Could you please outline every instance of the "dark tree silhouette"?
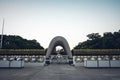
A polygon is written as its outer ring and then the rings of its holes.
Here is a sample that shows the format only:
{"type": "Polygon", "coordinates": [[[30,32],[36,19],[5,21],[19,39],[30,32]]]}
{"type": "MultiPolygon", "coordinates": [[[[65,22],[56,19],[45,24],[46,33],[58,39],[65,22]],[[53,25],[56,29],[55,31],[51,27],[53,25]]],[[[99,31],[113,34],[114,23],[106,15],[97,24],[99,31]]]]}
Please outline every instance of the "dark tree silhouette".
{"type": "Polygon", "coordinates": [[[99,33],[95,33],[89,34],[87,35],[88,39],[87,41],[81,42],[76,46],[75,45],[74,49],[120,49],[120,30],[117,32],[113,32],[115,33],[110,32],[106,32],[102,35],[104,36],[102,38],[100,34],[99,36],[99,33]]]}
{"type": "MultiPolygon", "coordinates": [[[[22,37],[13,35],[4,35],[3,38],[3,47],[1,48],[6,49],[43,49],[43,48],[35,39],[31,40],[23,39],[22,37]]],[[[1,34],[0,36],[1,38],[1,34]]]]}

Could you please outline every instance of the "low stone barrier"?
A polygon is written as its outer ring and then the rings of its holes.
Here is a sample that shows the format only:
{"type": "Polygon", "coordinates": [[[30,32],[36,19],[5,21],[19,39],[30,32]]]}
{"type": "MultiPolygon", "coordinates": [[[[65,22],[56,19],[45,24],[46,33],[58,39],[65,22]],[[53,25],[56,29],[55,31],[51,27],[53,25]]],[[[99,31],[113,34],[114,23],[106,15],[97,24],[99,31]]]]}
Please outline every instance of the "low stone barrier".
{"type": "Polygon", "coordinates": [[[98,67],[98,63],[95,59],[95,61],[91,60],[88,60],[84,61],[84,67],[98,67]]]}
{"type": "Polygon", "coordinates": [[[0,67],[5,67],[6,68],[10,66],[10,61],[0,61],[0,67]]]}
{"type": "Polygon", "coordinates": [[[98,67],[110,67],[110,63],[109,60],[99,60],[98,63],[98,67]]]}
{"type": "Polygon", "coordinates": [[[19,67],[17,68],[21,67],[24,67],[24,61],[11,61],[10,63],[10,67],[19,67]]]}
{"type": "Polygon", "coordinates": [[[24,67],[24,61],[23,60],[17,61],[13,60],[13,61],[4,60],[6,61],[1,60],[3,61],[0,61],[0,68],[20,68],[24,67]]]}
{"type": "Polygon", "coordinates": [[[108,67],[112,67],[110,68],[115,67],[120,67],[120,60],[85,60],[84,63],[84,67],[101,67],[99,68],[106,67],[107,68],[108,67]]]}
{"type": "Polygon", "coordinates": [[[25,62],[25,67],[33,67],[44,66],[45,64],[45,62],[27,62],[26,64],[25,62]]]}
{"type": "Polygon", "coordinates": [[[110,67],[120,67],[120,60],[111,60],[110,63],[110,67]]]}

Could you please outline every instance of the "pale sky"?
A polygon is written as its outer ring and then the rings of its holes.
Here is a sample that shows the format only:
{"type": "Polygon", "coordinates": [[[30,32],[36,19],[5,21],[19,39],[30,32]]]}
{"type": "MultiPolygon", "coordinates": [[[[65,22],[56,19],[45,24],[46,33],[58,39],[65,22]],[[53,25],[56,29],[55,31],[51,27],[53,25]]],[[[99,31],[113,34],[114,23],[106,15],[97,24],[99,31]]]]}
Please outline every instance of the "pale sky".
{"type": "Polygon", "coordinates": [[[2,21],[3,17],[5,19],[4,34],[11,35],[18,35],[24,37],[22,38],[31,39],[35,39],[45,48],[47,48],[48,47],[51,40],[56,36],[62,36],[66,38],[69,44],[71,49],[80,42],[87,40],[86,34],[95,33],[97,32],[101,34],[101,35],[105,32],[111,32],[118,31],[120,28],[120,0],[0,0],[0,35],[2,31],[2,21]]]}

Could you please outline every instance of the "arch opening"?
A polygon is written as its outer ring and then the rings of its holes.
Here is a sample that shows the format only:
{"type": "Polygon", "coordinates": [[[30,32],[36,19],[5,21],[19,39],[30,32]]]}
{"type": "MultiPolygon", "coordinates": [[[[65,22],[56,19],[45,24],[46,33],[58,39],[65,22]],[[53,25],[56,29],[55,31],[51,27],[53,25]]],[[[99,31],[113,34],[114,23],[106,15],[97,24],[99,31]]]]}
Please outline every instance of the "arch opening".
{"type": "Polygon", "coordinates": [[[67,64],[68,62],[68,54],[67,56],[66,52],[63,47],[58,45],[57,47],[56,45],[52,52],[50,56],[50,63],[53,64],[67,64]]]}
{"type": "Polygon", "coordinates": [[[57,46],[61,46],[62,47],[64,52],[67,54],[68,62],[69,64],[73,64],[73,60],[72,53],[71,53],[69,45],[67,41],[64,37],[58,36],[54,38],[53,38],[49,45],[46,55],[46,64],[50,64],[51,54],[56,52],[56,48],[57,46]]]}

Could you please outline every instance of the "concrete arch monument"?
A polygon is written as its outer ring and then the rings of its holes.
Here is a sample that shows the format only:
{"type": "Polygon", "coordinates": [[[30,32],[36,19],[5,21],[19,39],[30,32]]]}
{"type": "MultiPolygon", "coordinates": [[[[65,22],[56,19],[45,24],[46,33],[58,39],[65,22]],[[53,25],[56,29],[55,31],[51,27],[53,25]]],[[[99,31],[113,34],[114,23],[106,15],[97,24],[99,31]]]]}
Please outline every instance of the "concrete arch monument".
{"type": "Polygon", "coordinates": [[[54,37],[50,43],[46,54],[46,64],[50,64],[50,56],[52,52],[55,48],[57,46],[62,46],[65,52],[67,53],[69,61],[69,64],[73,64],[73,60],[72,53],[71,53],[69,45],[67,41],[64,37],[60,36],[56,36],[58,37],[54,37]]]}

